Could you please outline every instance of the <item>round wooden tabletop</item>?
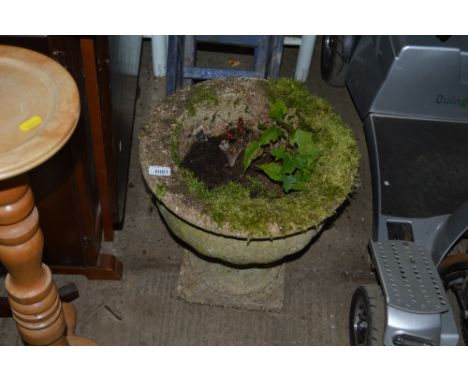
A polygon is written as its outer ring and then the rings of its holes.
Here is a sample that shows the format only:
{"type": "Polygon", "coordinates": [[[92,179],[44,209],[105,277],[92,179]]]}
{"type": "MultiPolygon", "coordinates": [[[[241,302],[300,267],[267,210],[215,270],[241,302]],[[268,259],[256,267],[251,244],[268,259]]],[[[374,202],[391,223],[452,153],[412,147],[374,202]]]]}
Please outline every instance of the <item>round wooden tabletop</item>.
{"type": "Polygon", "coordinates": [[[0,181],[26,172],[42,163],[55,154],[67,141],[75,129],[79,117],[80,109],[78,89],[71,75],[60,65],[51,58],[33,51],[16,47],[0,45],[0,181]]]}

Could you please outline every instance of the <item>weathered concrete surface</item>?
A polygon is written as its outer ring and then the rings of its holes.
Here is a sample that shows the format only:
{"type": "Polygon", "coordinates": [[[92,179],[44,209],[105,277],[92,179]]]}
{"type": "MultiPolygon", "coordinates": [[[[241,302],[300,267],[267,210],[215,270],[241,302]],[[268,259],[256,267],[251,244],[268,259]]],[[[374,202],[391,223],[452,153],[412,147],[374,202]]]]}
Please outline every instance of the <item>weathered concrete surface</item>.
{"type": "MultiPolygon", "coordinates": [[[[58,286],[73,280],[80,289],[80,298],[74,302],[78,312],[77,334],[92,338],[102,345],[348,345],[348,308],[354,289],[361,284],[374,281],[366,246],[371,234],[372,212],[370,178],[366,147],[361,124],[346,90],[329,87],[319,78],[319,51],[317,46],[307,85],[311,91],[326,98],[355,132],[362,155],[360,171],[361,184],[358,190],[340,210],[338,215],[328,221],[321,233],[303,255],[286,265],[284,306],[281,312],[265,312],[189,304],[177,297],[176,290],[183,248],[169,232],[162,221],[141,177],[135,141],[133,145],[125,225],[123,231],[117,232],[115,242],[106,244],[106,250],[112,250],[124,262],[124,277],[122,281],[89,281],[80,276],[55,275],[58,286]]],[[[140,128],[149,113],[148,105],[160,99],[164,93],[164,81],[152,79],[149,43],[145,43],[140,84],[141,92],[137,105],[136,131],[140,128]]],[[[20,344],[13,319],[0,319],[0,344],[12,345],[20,344]]],[[[297,48],[286,48],[281,75],[293,76],[297,54],[297,48]]],[[[201,63],[226,63],[232,56],[217,53],[200,57],[201,63]]]]}
{"type": "Polygon", "coordinates": [[[225,261],[226,262],[239,265],[246,264],[269,264],[282,259],[288,255],[294,254],[302,250],[319,231],[321,227],[317,228],[312,228],[306,231],[270,240],[266,239],[260,240],[254,239],[250,240],[220,235],[204,230],[204,226],[198,227],[188,223],[170,211],[163,204],[157,204],[161,214],[172,233],[196,250],[200,254],[225,261]]]}
{"type": "Polygon", "coordinates": [[[260,266],[245,268],[238,268],[201,258],[185,248],[183,255],[180,274],[177,286],[177,295],[187,302],[254,310],[279,311],[283,308],[285,282],[285,265],[281,264],[267,267],[260,266]]]}

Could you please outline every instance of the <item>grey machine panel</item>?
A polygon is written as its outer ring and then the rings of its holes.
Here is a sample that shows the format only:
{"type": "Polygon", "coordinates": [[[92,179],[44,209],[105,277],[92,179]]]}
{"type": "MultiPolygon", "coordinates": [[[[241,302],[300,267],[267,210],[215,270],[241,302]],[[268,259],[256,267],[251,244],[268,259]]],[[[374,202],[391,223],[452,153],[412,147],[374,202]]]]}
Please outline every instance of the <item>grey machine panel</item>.
{"type": "Polygon", "coordinates": [[[444,42],[435,36],[362,36],[351,61],[346,83],[362,119],[370,112],[429,119],[456,121],[466,121],[468,116],[468,38],[464,36],[453,36],[444,42]]]}

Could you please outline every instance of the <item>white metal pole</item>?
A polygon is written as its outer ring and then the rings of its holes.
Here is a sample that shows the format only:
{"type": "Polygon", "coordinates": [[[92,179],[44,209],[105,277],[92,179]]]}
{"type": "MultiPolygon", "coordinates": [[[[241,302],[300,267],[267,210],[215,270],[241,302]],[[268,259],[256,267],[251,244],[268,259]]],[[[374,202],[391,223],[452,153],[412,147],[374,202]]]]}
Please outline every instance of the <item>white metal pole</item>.
{"type": "Polygon", "coordinates": [[[296,64],[295,79],[302,82],[306,81],[309,71],[316,39],[316,35],[303,35],[301,41],[297,62],[296,64]]]}
{"type": "Polygon", "coordinates": [[[153,73],[155,77],[162,77],[166,76],[167,64],[167,36],[161,35],[151,35],[152,53],[153,73]]]}

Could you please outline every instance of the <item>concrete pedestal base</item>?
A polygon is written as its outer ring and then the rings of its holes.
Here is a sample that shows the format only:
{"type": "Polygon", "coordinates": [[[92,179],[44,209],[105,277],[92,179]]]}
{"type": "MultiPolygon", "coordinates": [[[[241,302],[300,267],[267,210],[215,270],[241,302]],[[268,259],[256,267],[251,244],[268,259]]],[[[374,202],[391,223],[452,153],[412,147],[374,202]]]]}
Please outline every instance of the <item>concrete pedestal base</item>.
{"type": "Polygon", "coordinates": [[[272,267],[250,268],[235,268],[202,259],[188,250],[184,249],[183,258],[177,289],[178,296],[187,302],[256,310],[278,311],[282,309],[284,297],[284,286],[285,264],[272,267]]]}

